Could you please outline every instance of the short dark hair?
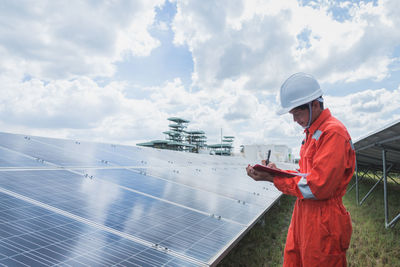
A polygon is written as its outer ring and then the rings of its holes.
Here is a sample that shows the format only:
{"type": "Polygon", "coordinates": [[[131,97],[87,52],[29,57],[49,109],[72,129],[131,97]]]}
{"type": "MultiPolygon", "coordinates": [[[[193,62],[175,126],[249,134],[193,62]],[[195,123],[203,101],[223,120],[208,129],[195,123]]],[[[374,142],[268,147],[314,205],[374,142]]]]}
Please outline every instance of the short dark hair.
{"type": "MultiPolygon", "coordinates": [[[[296,109],[300,109],[302,110],[309,109],[309,106],[307,102],[306,104],[304,104],[295,108],[296,109]]],[[[323,111],[324,108],[324,102],[319,101],[320,107],[323,111]]],[[[318,99],[319,98],[312,100],[314,101],[318,99]]],[[[322,99],[322,96],[318,97],[322,99]]]]}

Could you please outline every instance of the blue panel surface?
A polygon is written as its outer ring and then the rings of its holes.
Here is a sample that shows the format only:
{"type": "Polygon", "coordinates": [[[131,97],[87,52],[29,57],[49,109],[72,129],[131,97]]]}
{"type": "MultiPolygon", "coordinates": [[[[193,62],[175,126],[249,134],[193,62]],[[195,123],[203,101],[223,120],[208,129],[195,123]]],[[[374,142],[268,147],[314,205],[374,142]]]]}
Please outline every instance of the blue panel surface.
{"type": "Polygon", "coordinates": [[[118,145],[78,141],[46,138],[40,137],[31,137],[31,140],[60,149],[67,152],[71,155],[73,155],[75,162],[70,162],[68,166],[82,166],[82,164],[76,163],[77,160],[81,161],[83,157],[89,157],[95,160],[86,162],[86,166],[94,165],[98,166],[100,161],[101,166],[143,166],[146,159],[146,155],[142,153],[141,149],[133,147],[129,148],[118,145]]]}
{"type": "Polygon", "coordinates": [[[236,223],[221,220],[197,212],[124,189],[114,184],[97,179],[92,179],[70,172],[62,170],[56,171],[38,171],[0,171],[0,183],[3,188],[16,193],[96,223],[167,248],[181,254],[190,256],[205,262],[209,261],[213,256],[215,251],[221,250],[229,240],[233,239],[237,233],[243,230],[244,226],[236,223]],[[209,245],[203,247],[196,246],[200,241],[209,245]]]}
{"type": "Polygon", "coordinates": [[[0,213],[9,215],[6,220],[2,217],[0,224],[0,265],[13,266],[50,266],[54,265],[69,266],[79,266],[83,265],[96,266],[197,266],[191,262],[180,259],[161,251],[149,248],[133,241],[82,223],[8,195],[0,193],[0,213]]]}
{"type": "Polygon", "coordinates": [[[22,155],[12,150],[0,147],[0,167],[5,167],[9,168],[22,167],[28,168],[29,167],[44,167],[48,166],[47,164],[36,159],[22,155]]]}
{"type": "Polygon", "coordinates": [[[255,183],[245,173],[246,162],[243,158],[214,156],[119,145],[0,133],[0,265],[57,266],[200,266],[215,265],[227,251],[281,195],[270,182],[255,183]]]}
{"type": "Polygon", "coordinates": [[[272,183],[264,182],[257,182],[247,179],[247,175],[245,170],[245,166],[207,166],[203,167],[193,166],[178,166],[166,167],[151,166],[146,169],[146,175],[157,177],[177,183],[195,188],[199,190],[207,191],[215,193],[219,195],[238,200],[242,203],[248,203],[260,206],[264,208],[276,200],[281,194],[273,185],[272,183]]]}
{"type": "Polygon", "coordinates": [[[100,159],[97,159],[94,154],[86,153],[85,151],[81,151],[81,153],[71,153],[70,151],[64,150],[56,146],[50,145],[43,142],[40,142],[31,137],[20,135],[12,135],[8,134],[0,133],[0,145],[9,149],[37,159],[42,160],[48,163],[54,164],[58,166],[104,166],[100,159]]]}
{"type": "MultiPolygon", "coordinates": [[[[99,170],[87,170],[86,172],[97,179],[101,179],[107,181],[147,194],[181,205],[185,205],[189,208],[212,215],[211,214],[246,225],[250,224],[254,217],[261,213],[265,206],[248,203],[244,203],[238,202],[237,198],[224,196],[208,190],[199,190],[198,187],[192,187],[167,180],[154,177],[130,170],[120,169],[103,169],[99,170]]],[[[192,175],[187,180],[200,178],[192,175]]]]}

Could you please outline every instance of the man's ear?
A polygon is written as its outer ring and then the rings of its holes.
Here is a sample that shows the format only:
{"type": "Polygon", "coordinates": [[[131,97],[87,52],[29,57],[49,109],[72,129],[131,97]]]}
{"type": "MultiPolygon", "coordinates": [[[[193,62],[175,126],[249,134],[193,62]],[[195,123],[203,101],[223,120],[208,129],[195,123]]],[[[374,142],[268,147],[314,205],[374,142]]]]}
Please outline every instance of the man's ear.
{"type": "Polygon", "coordinates": [[[320,109],[320,104],[318,100],[313,100],[312,103],[312,108],[315,109],[320,109]]]}

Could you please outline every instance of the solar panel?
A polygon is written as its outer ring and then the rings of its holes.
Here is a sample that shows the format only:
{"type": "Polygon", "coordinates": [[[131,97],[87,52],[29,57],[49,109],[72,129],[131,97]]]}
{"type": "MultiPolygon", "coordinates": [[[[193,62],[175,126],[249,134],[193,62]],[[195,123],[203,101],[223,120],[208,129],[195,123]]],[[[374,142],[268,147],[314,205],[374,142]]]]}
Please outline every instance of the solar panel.
{"type": "Polygon", "coordinates": [[[354,144],[356,150],[357,164],[359,169],[364,169],[381,170],[382,166],[382,149],[386,149],[387,153],[386,163],[392,166],[390,171],[400,173],[400,120],[396,120],[390,124],[371,133],[364,137],[357,140],[354,144]]]}
{"type": "Polygon", "coordinates": [[[195,263],[178,258],[134,241],[134,240],[112,233],[104,229],[77,220],[47,209],[23,199],[11,196],[10,194],[0,193],[1,212],[0,249],[0,263],[9,266],[18,266],[22,265],[33,266],[41,266],[62,264],[66,266],[99,266],[103,265],[108,266],[165,266],[196,266],[195,263]]]}
{"type": "Polygon", "coordinates": [[[350,189],[351,190],[356,185],[356,198],[357,204],[362,204],[366,199],[375,189],[382,179],[384,186],[384,192],[385,224],[386,228],[394,226],[400,219],[400,214],[398,214],[389,222],[389,217],[387,183],[387,176],[397,183],[393,178],[389,176],[389,173],[400,173],[400,120],[396,120],[388,125],[373,132],[355,142],[354,145],[356,153],[356,181],[350,189]],[[375,184],[363,198],[360,203],[359,198],[358,183],[359,175],[362,171],[363,173],[361,177],[370,172],[379,179],[375,184]],[[382,176],[378,174],[382,172],[382,176]]]}
{"type": "Polygon", "coordinates": [[[256,183],[246,176],[245,167],[248,162],[239,157],[223,157],[118,145],[105,144],[0,133],[0,264],[15,265],[111,266],[202,266],[215,265],[227,251],[275,202],[281,195],[269,182],[256,183]]]}

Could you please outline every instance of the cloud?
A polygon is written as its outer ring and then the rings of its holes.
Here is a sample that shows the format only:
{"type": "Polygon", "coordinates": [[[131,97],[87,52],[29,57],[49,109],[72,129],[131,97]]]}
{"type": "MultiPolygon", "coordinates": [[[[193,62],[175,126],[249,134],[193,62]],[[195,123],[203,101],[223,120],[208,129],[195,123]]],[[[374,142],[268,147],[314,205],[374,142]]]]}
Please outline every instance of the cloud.
{"type": "Polygon", "coordinates": [[[161,0],[132,1],[70,1],[66,3],[58,1],[6,2],[0,11],[0,128],[15,132],[87,140],[133,144],[137,142],[164,138],[162,132],[168,129],[168,117],[175,116],[190,120],[189,129],[206,131],[209,144],[219,142],[220,134],[236,136],[235,145],[262,143],[286,144],[298,150],[301,141],[303,129],[295,124],[289,115],[280,117],[275,114],[279,104],[276,95],[282,82],[292,73],[302,71],[313,73],[321,83],[330,85],[329,95],[325,96],[327,106],[347,127],[354,138],[398,118],[400,91],[383,85],[379,90],[356,88],[357,93],[339,92],[337,84],[347,84],[366,79],[377,83],[394,74],[394,68],[398,68],[398,58],[392,58],[400,39],[400,19],[396,11],[397,1],[341,3],[337,6],[331,1],[309,1],[307,5],[294,0],[282,1],[243,0],[225,1],[174,1],[178,10],[172,22],[158,21],[155,13],[165,2],[161,0]],[[151,33],[170,34],[169,27],[173,30],[175,49],[190,50],[194,64],[191,87],[185,86],[181,77],[172,78],[152,87],[141,87],[135,80],[119,81],[114,76],[118,63],[128,63],[127,58],[138,57],[145,60],[157,48],[163,47],[151,33]],[[340,7],[341,15],[334,9],[340,7]]]}
{"type": "MultiPolygon", "coordinates": [[[[381,128],[396,120],[400,120],[400,86],[394,90],[383,88],[376,90],[369,89],[344,96],[338,96],[324,95],[325,107],[330,109],[331,113],[345,125],[353,139],[355,141],[373,131],[381,128]]],[[[298,155],[302,139],[304,138],[303,129],[293,121],[292,116],[288,114],[281,116],[274,115],[277,104],[271,97],[257,103],[257,110],[247,122],[246,127],[243,128],[238,135],[238,139],[242,141],[242,144],[285,144],[292,148],[296,155],[298,155]]]]}
{"type": "Polygon", "coordinates": [[[100,121],[102,114],[113,113],[119,108],[119,102],[122,97],[121,93],[117,88],[121,86],[116,83],[112,83],[103,88],[99,87],[96,83],[89,79],[81,76],[79,79],[68,81],[57,81],[46,83],[37,79],[32,79],[21,84],[16,85],[5,94],[0,95],[0,99],[1,121],[11,124],[18,124],[25,125],[29,127],[40,128],[89,128],[94,126],[100,121]]]}
{"type": "Polygon", "coordinates": [[[115,71],[114,62],[123,59],[124,55],[147,56],[160,43],[148,33],[148,29],[153,23],[155,15],[154,7],[163,4],[162,0],[110,1],[42,1],[33,3],[29,1],[7,2],[3,3],[0,12],[0,70],[11,72],[21,76],[25,74],[45,80],[52,79],[67,79],[82,75],[90,77],[105,76],[111,76],[115,71]]]}
{"type": "Polygon", "coordinates": [[[175,43],[180,44],[187,44],[193,55],[195,64],[194,85],[204,89],[217,88],[226,80],[235,80],[243,76],[251,77],[246,87],[253,89],[267,88],[269,84],[277,85],[275,76],[283,76],[279,72],[279,66],[283,60],[294,61],[286,58],[284,50],[290,47],[287,31],[283,26],[287,15],[275,16],[262,16],[257,14],[241,19],[239,12],[229,12],[239,5],[245,6],[247,2],[238,1],[234,2],[228,2],[221,6],[213,1],[205,5],[208,9],[201,8],[194,2],[181,3],[177,1],[178,11],[173,23],[173,28],[175,32],[175,43]],[[235,20],[239,23],[229,23],[229,19],[235,20]]]}
{"type": "Polygon", "coordinates": [[[194,85],[206,89],[219,87],[225,80],[236,79],[245,74],[249,79],[245,86],[249,90],[261,90],[276,91],[282,80],[290,74],[299,71],[311,72],[326,82],[346,81],[347,82],[367,79],[381,80],[389,75],[392,61],[390,57],[400,37],[400,29],[394,27],[399,20],[394,14],[391,7],[397,1],[381,1],[376,4],[362,2],[341,4],[341,8],[348,13],[339,19],[335,15],[329,1],[315,2],[311,5],[300,5],[295,0],[282,2],[244,1],[228,1],[223,3],[212,1],[199,3],[191,1],[185,2],[177,1],[178,12],[173,22],[173,29],[175,33],[175,43],[188,45],[194,57],[194,85]]]}
{"type": "Polygon", "coordinates": [[[241,94],[236,97],[236,100],[234,97],[234,103],[229,107],[227,112],[225,113],[224,118],[228,121],[235,121],[240,120],[251,119],[253,113],[254,114],[257,110],[257,106],[258,102],[256,98],[252,95],[248,94],[241,94]]]}
{"type": "Polygon", "coordinates": [[[101,87],[89,77],[82,77],[70,81],[62,80],[57,80],[49,82],[33,79],[20,84],[13,84],[0,95],[0,126],[8,131],[19,133],[96,141],[124,143],[134,144],[136,140],[159,137],[161,132],[167,127],[166,119],[168,115],[165,110],[158,107],[157,103],[146,99],[134,99],[126,97],[127,83],[113,82],[101,87]]]}
{"type": "Polygon", "coordinates": [[[326,96],[326,105],[331,109],[333,114],[343,122],[348,129],[352,137],[356,139],[372,131],[380,128],[400,118],[399,114],[400,100],[400,86],[394,90],[390,90],[383,88],[376,90],[367,90],[359,92],[342,97],[326,96]]]}
{"type": "Polygon", "coordinates": [[[148,32],[155,24],[155,8],[164,4],[164,0],[137,0],[133,1],[70,1],[66,2],[52,1],[24,1],[3,3],[0,12],[0,112],[0,125],[3,130],[28,134],[102,141],[116,141],[123,142],[146,138],[160,133],[162,123],[154,123],[169,115],[160,111],[154,103],[145,99],[134,99],[126,97],[127,91],[140,90],[128,88],[128,83],[114,81],[115,63],[124,60],[126,56],[145,57],[161,44],[148,32]]]}

